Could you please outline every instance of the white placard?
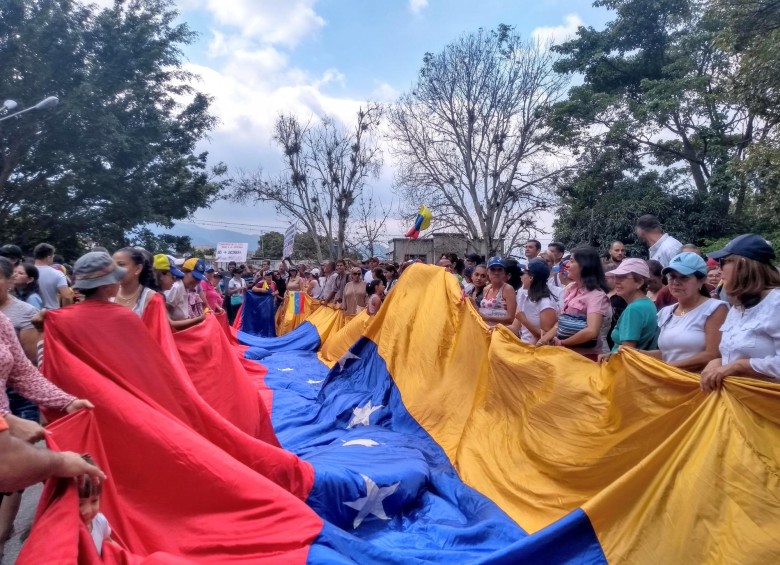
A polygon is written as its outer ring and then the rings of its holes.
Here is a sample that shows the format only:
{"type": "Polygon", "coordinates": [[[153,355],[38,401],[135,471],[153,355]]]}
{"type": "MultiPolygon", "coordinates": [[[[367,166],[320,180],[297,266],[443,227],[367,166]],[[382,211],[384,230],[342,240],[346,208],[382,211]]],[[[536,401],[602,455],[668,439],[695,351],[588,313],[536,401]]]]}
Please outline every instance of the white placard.
{"type": "Polygon", "coordinates": [[[284,235],[283,254],[283,258],[291,257],[293,253],[294,243],[296,232],[296,224],[291,224],[286,230],[284,235]]]}
{"type": "Polygon", "coordinates": [[[246,260],[248,252],[248,243],[217,243],[215,262],[220,263],[227,263],[232,261],[238,263],[244,263],[246,260]]]}

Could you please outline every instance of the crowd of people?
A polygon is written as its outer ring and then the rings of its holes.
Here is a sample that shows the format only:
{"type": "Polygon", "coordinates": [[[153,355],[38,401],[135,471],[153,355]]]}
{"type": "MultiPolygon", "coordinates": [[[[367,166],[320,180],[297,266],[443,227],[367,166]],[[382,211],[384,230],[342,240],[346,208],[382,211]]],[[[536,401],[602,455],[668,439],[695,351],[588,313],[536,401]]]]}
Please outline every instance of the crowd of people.
{"type": "MultiPolygon", "coordinates": [[[[720,389],[726,375],[780,381],[780,274],[774,264],[777,255],[770,244],[757,234],[742,234],[721,249],[704,256],[698,247],[684,244],[662,230],[655,216],[641,216],[636,225],[636,236],[649,247],[649,259],[627,257],[625,242],[613,241],[604,257],[593,247],[579,246],[569,251],[561,242],[550,243],[545,251],[538,240],[529,240],[524,247],[525,260],[469,254],[462,258],[453,253],[443,254],[437,264],[461,286],[463,300],[470,302],[489,328],[504,325],[528,345],[564,347],[600,363],[628,347],[679,368],[701,373],[701,388],[708,393],[720,389]]],[[[31,447],[44,435],[38,406],[67,413],[94,408],[88,399],[75,398],[50,383],[38,369],[45,360],[42,337],[46,312],[79,302],[114,302],[141,317],[155,299],[163,305],[172,330],[182,330],[200,323],[210,313],[226,312],[232,322],[248,292],[270,294],[279,308],[291,291],[305,293],[319,303],[342,309],[348,319],[364,310],[375,316],[405,270],[419,259],[397,264],[383,263],[375,256],[363,262],[345,258],[315,266],[284,259],[273,269],[269,260],[257,267],[232,263],[223,271],[196,257],[177,258],[166,254],[154,255],[139,247],[125,247],[111,254],[99,247],[80,257],[72,266],[55,260],[55,247],[41,242],[28,257],[15,244],[0,247],[0,461],[0,527],[0,543],[8,539],[19,504],[21,489],[50,476],[78,477],[84,507],[82,515],[95,535],[96,546],[110,540],[110,529],[97,508],[103,474],[90,459],[71,452],[56,453],[31,447]]]]}
{"type": "Polygon", "coordinates": [[[637,220],[636,235],[649,249],[649,260],[626,257],[625,242],[614,241],[603,258],[593,247],[579,246],[566,255],[565,245],[553,241],[544,252],[538,240],[529,240],[525,246],[525,262],[494,257],[483,264],[479,256],[468,256],[465,262],[449,255],[441,257],[440,266],[456,275],[465,293],[489,327],[504,323],[529,345],[566,347],[594,361],[603,362],[622,349],[631,348],[680,368],[701,373],[701,388],[708,392],[720,389],[725,375],[780,381],[780,274],[774,264],[776,257],[773,247],[757,234],[743,234],[705,257],[698,246],[682,243],[663,230],[656,216],[646,215],[637,220]]]}
{"type": "Polygon", "coordinates": [[[312,267],[305,263],[294,263],[288,256],[273,269],[269,261],[264,261],[258,268],[248,265],[228,264],[226,272],[210,269],[213,279],[209,281],[223,298],[223,305],[232,323],[246,292],[268,293],[274,296],[277,308],[283,304],[286,292],[303,292],[319,303],[344,310],[347,317],[352,317],[366,309],[370,315],[376,314],[383,300],[398,280],[400,266],[390,263],[382,264],[377,257],[372,257],[363,263],[349,258],[323,262],[320,266],[312,267]]]}

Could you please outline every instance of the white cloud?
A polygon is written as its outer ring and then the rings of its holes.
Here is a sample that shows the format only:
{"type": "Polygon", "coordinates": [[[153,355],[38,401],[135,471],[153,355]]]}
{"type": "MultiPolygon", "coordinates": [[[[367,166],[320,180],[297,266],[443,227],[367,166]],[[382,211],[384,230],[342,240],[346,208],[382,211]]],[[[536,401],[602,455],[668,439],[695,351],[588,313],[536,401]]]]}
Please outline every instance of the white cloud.
{"type": "Polygon", "coordinates": [[[374,90],[371,96],[374,101],[385,103],[394,102],[400,95],[399,91],[386,82],[381,82],[374,90]]]}
{"type": "Polygon", "coordinates": [[[565,16],[563,25],[543,27],[537,27],[532,31],[531,36],[534,40],[544,43],[550,42],[557,44],[574,37],[579,26],[585,25],[581,18],[576,14],[572,13],[565,16]]]}
{"type": "Polygon", "coordinates": [[[429,0],[409,0],[409,7],[410,11],[414,14],[418,14],[424,9],[428,6],[429,0]]]}
{"type": "Polygon", "coordinates": [[[315,0],[287,0],[283,2],[278,0],[202,0],[206,9],[212,13],[216,23],[238,29],[243,37],[270,44],[280,44],[293,47],[302,39],[316,32],[325,25],[325,20],[314,11],[315,0]]]}
{"type": "MultiPolygon", "coordinates": [[[[367,100],[341,95],[348,79],[337,67],[315,72],[291,64],[292,52],[300,42],[320,31],[326,22],[314,10],[316,0],[177,0],[177,5],[184,13],[189,9],[204,10],[211,13],[210,34],[201,39],[206,55],[186,63],[185,69],[200,77],[194,88],[213,97],[211,111],[220,121],[199,149],[208,150],[210,163],[225,162],[234,175],[238,169],[253,171],[260,167],[268,174],[276,174],[283,166],[282,154],[272,139],[274,123],[281,112],[295,115],[305,122],[331,115],[347,124],[354,123],[357,110],[367,100]]],[[[238,206],[231,202],[218,202],[211,209],[198,211],[194,217],[219,221],[267,224],[286,223],[274,210],[272,205],[238,206]]],[[[374,184],[377,198],[388,204],[391,199],[392,166],[386,156],[382,178],[374,184]]],[[[379,83],[369,99],[385,102],[396,99],[398,93],[388,83],[379,83]]]]}
{"type": "Polygon", "coordinates": [[[112,8],[114,5],[114,0],[81,0],[81,3],[85,5],[90,5],[90,4],[98,6],[100,8],[112,8]]]}

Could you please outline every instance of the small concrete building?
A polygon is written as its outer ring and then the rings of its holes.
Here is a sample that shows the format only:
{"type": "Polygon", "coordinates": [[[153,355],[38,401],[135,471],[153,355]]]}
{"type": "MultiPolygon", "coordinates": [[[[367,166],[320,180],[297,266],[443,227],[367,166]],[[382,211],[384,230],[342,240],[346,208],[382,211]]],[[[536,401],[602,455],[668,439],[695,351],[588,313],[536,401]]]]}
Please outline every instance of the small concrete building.
{"type": "MultiPolygon", "coordinates": [[[[473,253],[482,254],[482,239],[471,239],[462,234],[454,233],[435,233],[430,236],[416,240],[408,238],[395,238],[391,240],[393,262],[401,263],[406,261],[420,259],[429,264],[435,264],[444,253],[455,253],[460,257],[473,253]]],[[[503,255],[503,241],[499,241],[498,254],[503,255]]]]}

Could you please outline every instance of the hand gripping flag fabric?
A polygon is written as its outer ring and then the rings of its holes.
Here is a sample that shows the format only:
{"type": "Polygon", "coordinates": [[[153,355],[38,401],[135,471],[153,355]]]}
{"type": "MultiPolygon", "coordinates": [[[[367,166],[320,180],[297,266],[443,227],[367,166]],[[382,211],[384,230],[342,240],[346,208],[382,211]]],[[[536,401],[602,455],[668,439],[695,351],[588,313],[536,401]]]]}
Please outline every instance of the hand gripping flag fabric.
{"type": "MultiPolygon", "coordinates": [[[[225,430],[235,428],[198,396],[178,394],[185,407],[173,405],[169,390],[182,391],[188,388],[162,372],[139,377],[133,360],[111,361],[108,349],[75,331],[85,323],[109,322],[100,335],[126,335],[130,320],[86,304],[53,312],[54,332],[46,335],[47,363],[57,357],[52,378],[71,393],[90,398],[98,406],[93,412],[69,416],[52,425],[58,448],[95,452],[111,476],[106,513],[130,555],[141,563],[171,557],[201,563],[243,562],[386,563],[780,563],[776,534],[779,525],[780,385],[729,377],[721,394],[701,394],[697,377],[636,353],[620,353],[603,367],[560,348],[530,348],[501,326],[491,333],[462,295],[453,277],[439,268],[417,265],[408,268],[376,316],[357,317],[345,325],[341,312],[320,307],[300,327],[277,339],[238,333],[249,357],[262,358],[275,433],[285,451],[271,446],[264,452],[269,468],[260,467],[238,449],[197,423],[197,414],[225,430]],[[151,496],[141,486],[158,482],[168,488],[151,496]],[[203,496],[213,481],[220,490],[217,499],[203,496]],[[183,521],[166,537],[164,530],[168,519],[183,521]],[[159,463],[152,474],[143,463],[150,458],[159,463]],[[181,496],[172,486],[184,476],[181,496]],[[235,528],[240,533],[233,542],[227,532],[235,528]],[[215,533],[205,535],[214,520],[215,533]]],[[[65,493],[43,502],[26,552],[41,551],[40,524],[48,524],[64,541],[56,547],[79,548],[83,532],[71,514],[69,529],[49,517],[73,512],[73,497],[65,493]]],[[[142,350],[153,363],[167,364],[154,339],[126,344],[142,350]]]]}

